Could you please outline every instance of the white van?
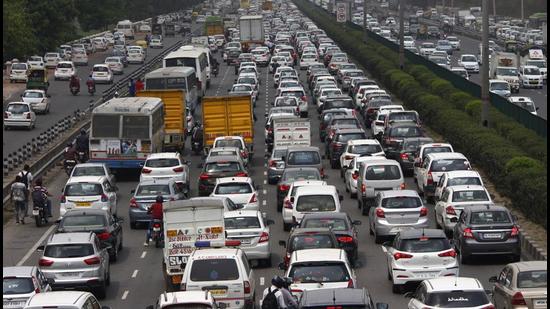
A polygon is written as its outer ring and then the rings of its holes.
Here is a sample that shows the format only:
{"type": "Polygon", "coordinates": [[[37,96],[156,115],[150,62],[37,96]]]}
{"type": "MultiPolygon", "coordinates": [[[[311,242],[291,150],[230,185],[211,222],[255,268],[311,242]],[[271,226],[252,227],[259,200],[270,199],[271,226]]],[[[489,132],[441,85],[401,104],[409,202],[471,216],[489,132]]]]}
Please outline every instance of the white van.
{"type": "Polygon", "coordinates": [[[299,224],[306,213],[329,212],[340,212],[341,206],[339,201],[343,200],[343,196],[339,195],[335,186],[329,185],[309,185],[305,186],[301,186],[297,189],[294,197],[289,200],[293,203],[292,214],[292,220],[294,224],[299,224]]]}
{"type": "Polygon", "coordinates": [[[134,34],[133,25],[131,21],[129,20],[123,20],[118,22],[116,27],[116,31],[124,33],[125,37],[129,38],[131,40],[135,39],[134,38],[134,34]]]}
{"type": "Polygon", "coordinates": [[[381,160],[370,160],[361,163],[357,182],[358,200],[358,205],[362,210],[362,215],[368,215],[370,208],[374,203],[376,196],[379,191],[396,190],[401,190],[405,189],[405,179],[400,165],[397,161],[386,159],[380,156],[381,160]]]}

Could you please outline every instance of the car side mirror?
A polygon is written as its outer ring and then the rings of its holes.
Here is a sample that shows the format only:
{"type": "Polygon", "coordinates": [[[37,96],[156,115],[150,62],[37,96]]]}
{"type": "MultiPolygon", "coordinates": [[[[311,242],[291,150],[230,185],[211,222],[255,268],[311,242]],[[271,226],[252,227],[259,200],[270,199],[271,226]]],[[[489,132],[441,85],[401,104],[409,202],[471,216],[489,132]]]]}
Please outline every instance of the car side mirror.
{"type": "Polygon", "coordinates": [[[124,218],[122,217],[115,217],[115,221],[119,223],[123,223],[124,222],[124,218]]]}
{"type": "MultiPolygon", "coordinates": [[[[268,112],[265,112],[264,115],[264,117],[268,117],[268,112]]],[[[266,126],[266,130],[268,128],[267,124],[266,126]]]]}
{"type": "Polygon", "coordinates": [[[278,264],[278,268],[281,270],[286,270],[286,265],[282,262],[278,264]]]}
{"type": "Polygon", "coordinates": [[[497,281],[497,276],[493,276],[489,278],[489,282],[492,283],[496,283],[497,281]]]}
{"type": "Polygon", "coordinates": [[[49,98],[51,98],[51,95],[49,94],[45,95],[49,98]]]}
{"type": "Polygon", "coordinates": [[[36,250],[39,252],[40,252],[44,251],[44,247],[46,246],[42,245],[39,245],[41,246],[38,246],[36,250]]]}
{"type": "Polygon", "coordinates": [[[327,158],[325,157],[327,156],[323,155],[321,157],[323,160],[327,158]]]}
{"type": "Polygon", "coordinates": [[[286,248],[286,241],[282,240],[279,240],[278,244],[283,247],[286,248]]]}
{"type": "Polygon", "coordinates": [[[415,162],[414,165],[416,167],[421,167],[422,166],[421,162],[415,162]]]}
{"type": "Polygon", "coordinates": [[[339,194],[338,198],[339,196],[339,201],[343,201],[344,198],[343,195],[339,194]]]}
{"type": "Polygon", "coordinates": [[[392,241],[387,241],[382,244],[384,247],[392,247],[393,243],[392,245],[392,241]]]}
{"type": "Polygon", "coordinates": [[[512,215],[512,217],[514,221],[518,221],[518,216],[516,215],[512,215]]]}
{"type": "Polygon", "coordinates": [[[386,303],[376,303],[376,309],[389,309],[389,305],[386,303]]]}
{"type": "Polygon", "coordinates": [[[362,221],[358,220],[355,220],[351,223],[354,225],[362,225],[362,221]]]}
{"type": "Polygon", "coordinates": [[[135,193],[135,189],[133,189],[130,191],[132,195],[133,194],[135,193]]]}

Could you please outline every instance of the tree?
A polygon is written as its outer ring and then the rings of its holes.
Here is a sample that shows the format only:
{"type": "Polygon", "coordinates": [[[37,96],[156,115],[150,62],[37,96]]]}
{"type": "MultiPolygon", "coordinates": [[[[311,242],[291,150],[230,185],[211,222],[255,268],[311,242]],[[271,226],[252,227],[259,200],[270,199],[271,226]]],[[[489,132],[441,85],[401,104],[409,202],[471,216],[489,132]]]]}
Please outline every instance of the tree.
{"type": "Polygon", "coordinates": [[[30,17],[27,10],[27,0],[3,0],[3,62],[13,59],[14,57],[19,58],[31,55],[37,52],[36,44],[37,38],[32,26],[30,17]]]}

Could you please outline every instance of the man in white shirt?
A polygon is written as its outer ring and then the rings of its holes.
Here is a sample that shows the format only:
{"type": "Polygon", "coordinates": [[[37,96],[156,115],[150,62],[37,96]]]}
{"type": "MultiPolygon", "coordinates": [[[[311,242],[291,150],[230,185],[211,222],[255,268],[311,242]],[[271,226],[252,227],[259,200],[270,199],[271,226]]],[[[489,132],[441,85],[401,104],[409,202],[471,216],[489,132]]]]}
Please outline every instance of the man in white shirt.
{"type": "Polygon", "coordinates": [[[284,285],[284,280],[279,276],[274,276],[271,281],[272,285],[264,290],[262,299],[260,302],[260,307],[263,309],[272,309],[276,309],[266,303],[266,304],[265,308],[263,304],[266,299],[267,296],[271,293],[273,293],[276,299],[277,303],[279,309],[283,309],[287,308],[282,291],[281,291],[284,285]]]}

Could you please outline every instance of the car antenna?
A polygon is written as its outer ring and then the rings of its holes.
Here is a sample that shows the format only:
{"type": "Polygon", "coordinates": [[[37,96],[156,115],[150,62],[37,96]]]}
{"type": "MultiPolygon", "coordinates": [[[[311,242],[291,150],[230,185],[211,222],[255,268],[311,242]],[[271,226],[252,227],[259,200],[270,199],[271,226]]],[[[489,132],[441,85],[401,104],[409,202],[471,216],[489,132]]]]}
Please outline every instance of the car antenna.
{"type": "Polygon", "coordinates": [[[165,302],[167,302],[167,294],[165,290],[164,293],[163,292],[165,302]]]}

